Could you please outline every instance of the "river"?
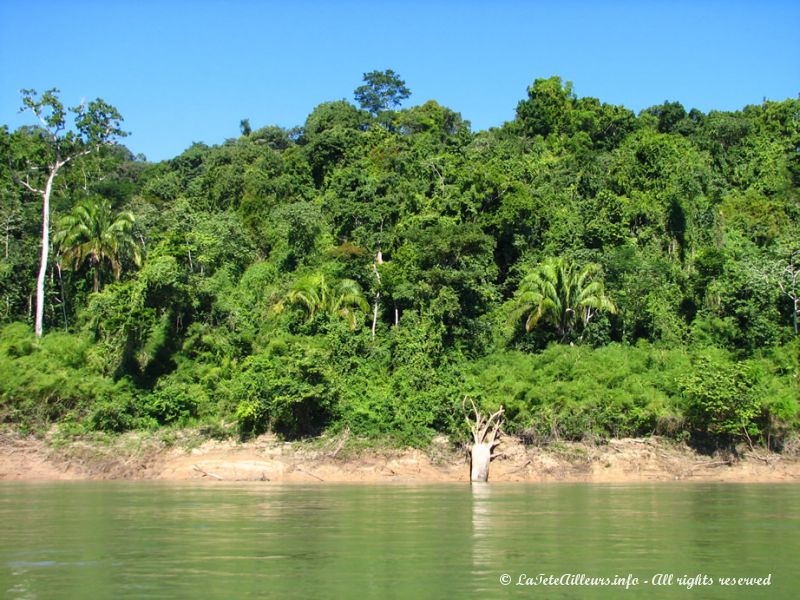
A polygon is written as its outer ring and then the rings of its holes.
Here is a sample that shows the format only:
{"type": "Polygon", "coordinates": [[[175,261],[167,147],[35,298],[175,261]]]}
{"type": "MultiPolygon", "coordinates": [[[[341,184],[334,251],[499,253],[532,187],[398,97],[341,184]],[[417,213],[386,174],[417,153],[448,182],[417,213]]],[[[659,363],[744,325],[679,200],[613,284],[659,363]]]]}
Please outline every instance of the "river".
{"type": "Polygon", "coordinates": [[[388,485],[346,485],[278,486],[268,483],[187,485],[133,482],[0,483],[0,596],[11,599],[236,599],[253,598],[302,599],[595,598],[796,599],[800,589],[800,485],[699,484],[615,485],[590,484],[388,485]]]}

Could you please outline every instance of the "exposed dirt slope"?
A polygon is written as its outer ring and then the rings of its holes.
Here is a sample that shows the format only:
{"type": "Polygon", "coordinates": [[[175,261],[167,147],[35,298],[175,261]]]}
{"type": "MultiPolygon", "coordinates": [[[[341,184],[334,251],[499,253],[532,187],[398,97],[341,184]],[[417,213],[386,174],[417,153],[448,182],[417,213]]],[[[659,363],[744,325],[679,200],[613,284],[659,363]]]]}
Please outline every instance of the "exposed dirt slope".
{"type": "MultiPolygon", "coordinates": [[[[427,451],[385,449],[353,450],[347,438],[318,440],[313,443],[284,443],[267,436],[245,444],[232,441],[201,441],[196,435],[186,434],[168,444],[158,438],[131,434],[104,441],[75,441],[57,446],[5,430],[0,433],[0,480],[53,480],[148,479],[157,480],[240,481],[253,480],[302,483],[329,482],[468,482],[469,466],[465,453],[456,449],[444,438],[437,439],[427,451]]],[[[800,482],[800,461],[797,457],[763,452],[708,456],[698,454],[686,446],[655,438],[614,440],[598,445],[559,443],[542,448],[526,446],[506,436],[497,450],[498,456],[492,463],[490,480],[497,482],[587,481],[591,482],[708,481],[748,482],[800,482]]]]}

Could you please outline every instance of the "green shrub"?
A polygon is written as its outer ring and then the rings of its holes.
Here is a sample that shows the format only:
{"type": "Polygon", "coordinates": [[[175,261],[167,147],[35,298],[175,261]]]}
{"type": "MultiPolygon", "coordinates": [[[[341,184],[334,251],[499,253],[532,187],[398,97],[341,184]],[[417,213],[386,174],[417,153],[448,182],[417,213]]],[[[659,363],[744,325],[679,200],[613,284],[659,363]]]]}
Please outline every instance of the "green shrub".
{"type": "Polygon", "coordinates": [[[229,392],[235,403],[241,434],[246,436],[260,433],[270,429],[287,438],[296,438],[319,433],[331,419],[336,403],[337,391],[332,384],[331,369],[327,352],[314,344],[312,339],[288,338],[274,341],[265,351],[248,357],[243,364],[242,371],[232,378],[229,392]]]}
{"type": "Polygon", "coordinates": [[[38,340],[24,324],[14,323],[0,330],[0,400],[4,420],[38,426],[44,426],[69,416],[73,419],[84,417],[97,399],[110,396],[115,385],[112,380],[93,371],[87,367],[87,353],[91,345],[87,337],[61,332],[53,332],[38,340]]]}
{"type": "Polygon", "coordinates": [[[792,428],[796,427],[798,418],[797,356],[795,343],[774,349],[759,358],[739,362],[727,351],[714,348],[707,348],[698,353],[694,359],[691,372],[682,380],[682,393],[685,414],[691,426],[698,431],[727,439],[746,438],[751,443],[757,439],[771,447],[779,447],[792,428]]]}
{"type": "Polygon", "coordinates": [[[753,371],[745,364],[731,361],[723,350],[709,349],[693,360],[691,373],[682,380],[681,385],[687,417],[691,426],[702,432],[725,436],[750,436],[759,433],[755,421],[761,410],[754,389],[753,371]]]}
{"type": "Polygon", "coordinates": [[[506,406],[507,431],[525,434],[532,439],[580,439],[586,436],[638,436],[654,433],[661,422],[677,413],[677,380],[688,363],[688,357],[680,350],[664,350],[645,344],[634,346],[611,344],[597,349],[584,346],[552,345],[539,354],[505,352],[492,354],[468,366],[466,379],[467,391],[489,407],[506,406]]]}
{"type": "Polygon", "coordinates": [[[115,433],[120,433],[133,429],[152,426],[156,423],[141,416],[137,400],[136,390],[130,380],[125,379],[119,381],[105,393],[99,396],[96,401],[91,407],[86,422],[88,427],[93,430],[115,433]]]}
{"type": "Polygon", "coordinates": [[[198,399],[199,391],[192,386],[183,383],[167,380],[155,390],[143,398],[141,409],[144,414],[156,420],[161,424],[167,424],[188,425],[198,414],[198,399]]]}

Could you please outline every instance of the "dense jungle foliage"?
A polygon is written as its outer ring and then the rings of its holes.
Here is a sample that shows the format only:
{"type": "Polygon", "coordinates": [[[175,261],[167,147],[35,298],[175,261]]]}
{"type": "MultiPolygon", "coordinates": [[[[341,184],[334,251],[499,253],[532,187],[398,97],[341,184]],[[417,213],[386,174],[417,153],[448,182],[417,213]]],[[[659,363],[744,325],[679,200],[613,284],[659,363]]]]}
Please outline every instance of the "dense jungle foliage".
{"type": "Polygon", "coordinates": [[[433,101],[400,109],[411,93],[395,72],[369,72],[354,98],[322,103],[295,130],[240,122],[241,135],[214,147],[197,142],[174,159],[152,164],[119,145],[105,145],[68,163],[53,180],[51,253],[47,269],[43,338],[33,336],[33,313],[42,229],[42,200],[22,183],[52,162],[52,138],[38,125],[0,132],[0,414],[0,420],[35,429],[57,422],[84,430],[120,431],[166,425],[202,425],[247,436],[270,430],[290,439],[348,428],[353,434],[421,445],[436,432],[456,434],[464,430],[463,398],[468,394],[487,409],[506,406],[508,431],[536,441],[658,434],[683,439],[761,444],[778,449],[798,431],[798,275],[800,264],[800,100],[768,101],[733,112],[699,112],[670,101],[638,113],[577,94],[557,77],[536,80],[518,104],[514,121],[476,133],[459,114],[433,101]]]}

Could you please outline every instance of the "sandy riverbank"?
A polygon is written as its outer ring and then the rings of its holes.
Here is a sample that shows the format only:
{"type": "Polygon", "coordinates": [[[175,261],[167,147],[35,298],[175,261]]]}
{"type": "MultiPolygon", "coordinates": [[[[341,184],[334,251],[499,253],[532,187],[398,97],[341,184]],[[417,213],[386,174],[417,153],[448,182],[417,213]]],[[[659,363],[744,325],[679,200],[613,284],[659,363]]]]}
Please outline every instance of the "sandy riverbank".
{"type": "MultiPolygon", "coordinates": [[[[190,432],[181,432],[170,438],[137,434],[128,434],[111,438],[58,444],[4,430],[0,435],[0,480],[50,481],[55,480],[103,480],[110,479],[224,482],[229,481],[255,481],[305,483],[326,482],[468,482],[468,463],[466,455],[443,438],[437,440],[427,449],[357,449],[348,438],[323,439],[301,443],[285,443],[267,435],[247,443],[204,439],[190,432]]],[[[655,438],[611,440],[603,444],[556,443],[543,447],[526,446],[507,436],[498,448],[498,456],[492,463],[490,480],[497,482],[644,482],[667,481],[764,482],[800,482],[800,457],[760,451],[731,454],[702,455],[683,444],[655,438]]]]}

